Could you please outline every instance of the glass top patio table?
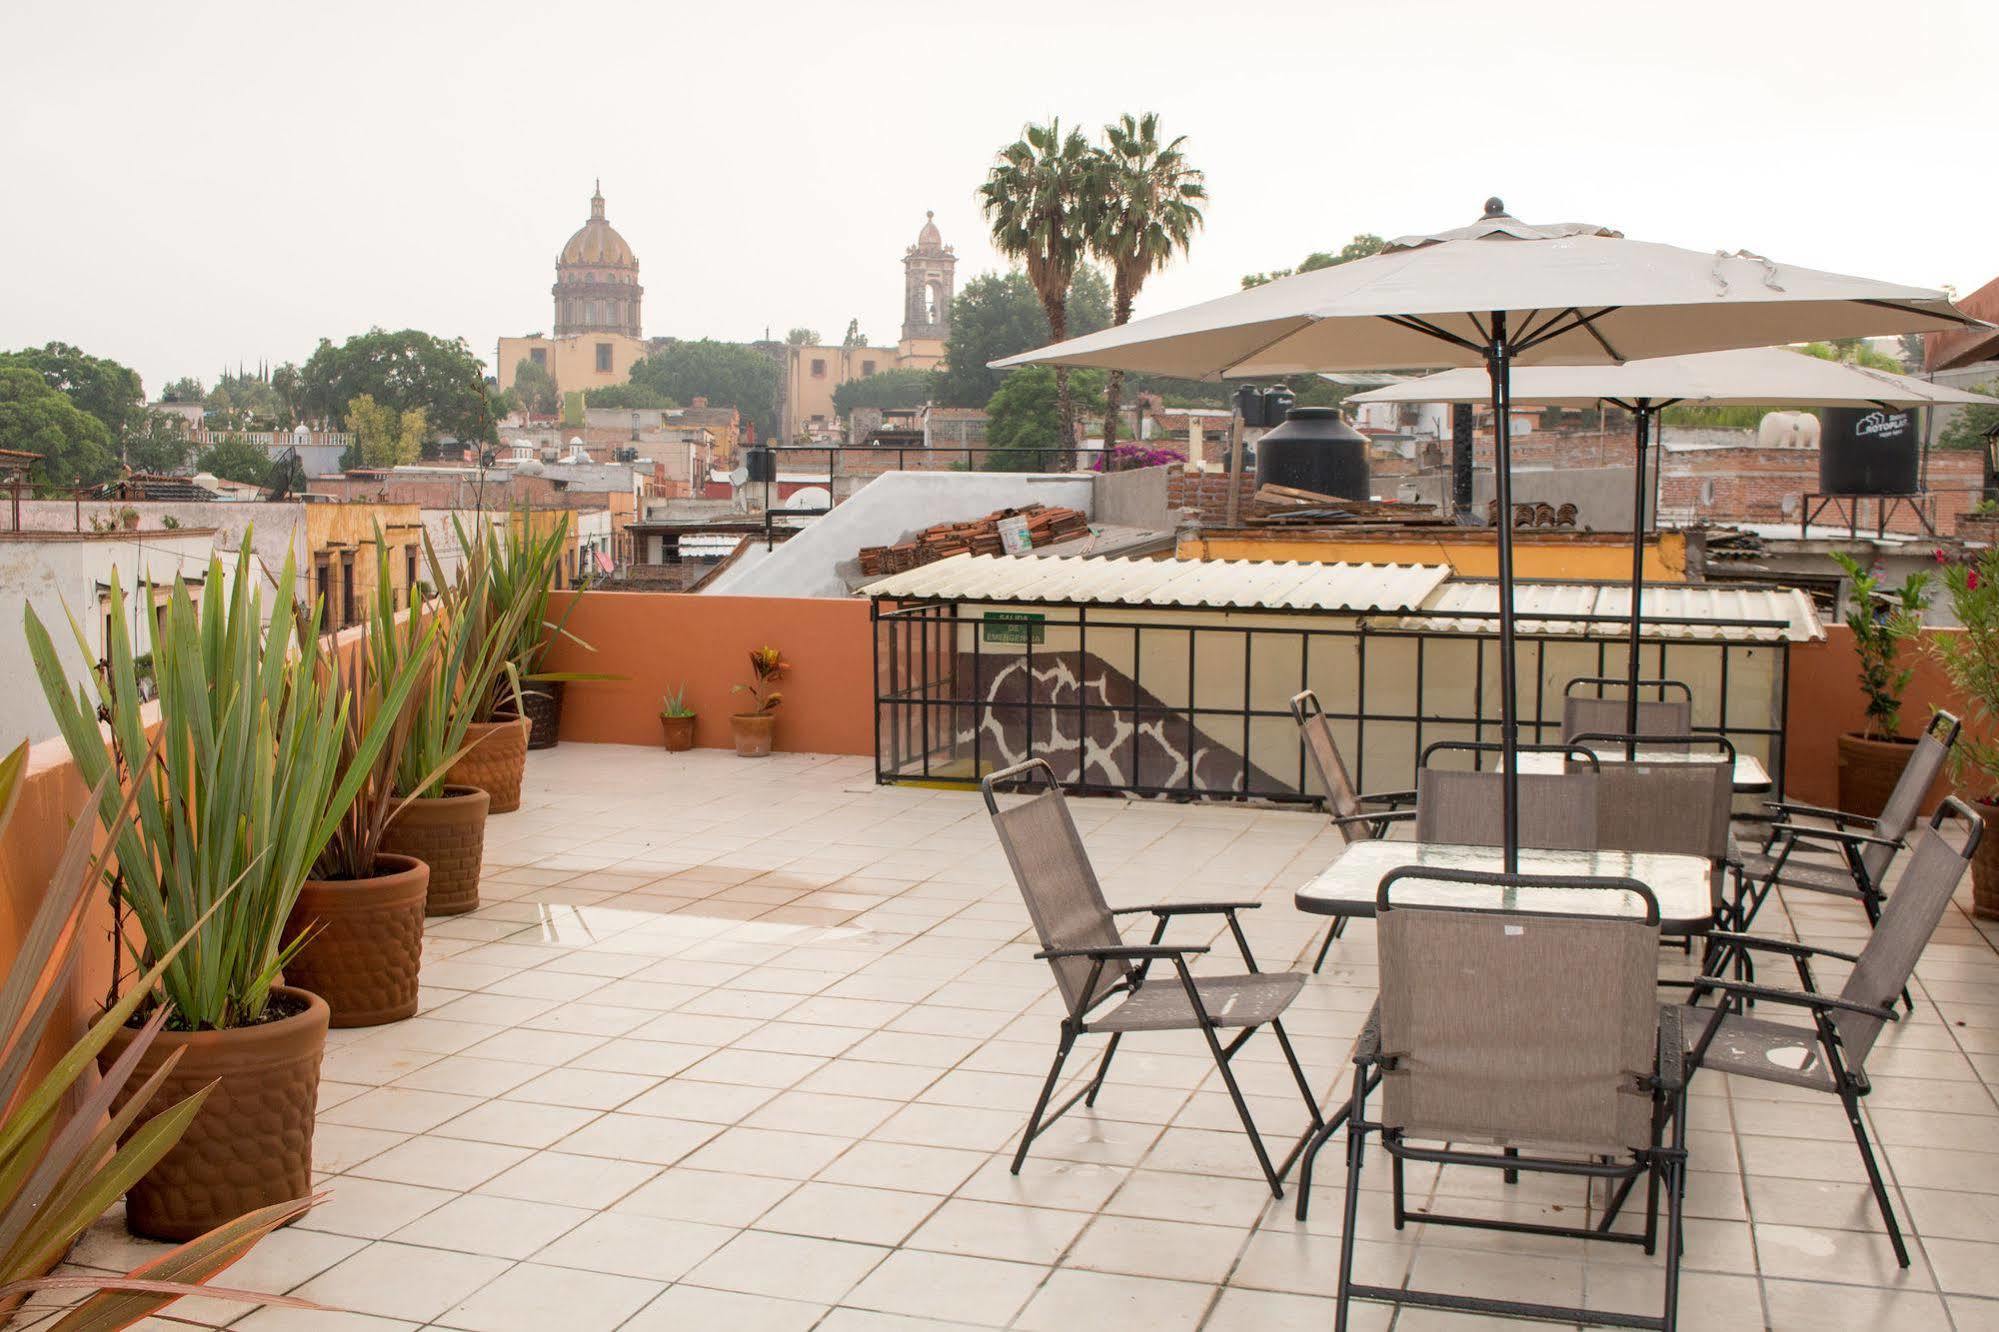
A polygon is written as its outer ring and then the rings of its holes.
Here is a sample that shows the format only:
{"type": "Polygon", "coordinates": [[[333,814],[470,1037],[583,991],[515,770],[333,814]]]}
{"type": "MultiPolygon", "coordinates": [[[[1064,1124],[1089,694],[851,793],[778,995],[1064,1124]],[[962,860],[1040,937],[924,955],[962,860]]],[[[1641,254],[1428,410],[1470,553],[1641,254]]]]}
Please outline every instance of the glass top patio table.
{"type": "MultiPolygon", "coordinates": [[[[1522,875],[1633,878],[1650,889],[1658,903],[1662,928],[1673,933],[1699,933],[1710,927],[1713,913],[1710,861],[1696,856],[1608,851],[1574,851],[1521,848],[1517,868],[1522,875]]],[[[1502,873],[1503,857],[1499,847],[1380,840],[1352,843],[1331,866],[1299,888],[1293,901],[1300,910],[1321,915],[1374,917],[1379,883],[1393,869],[1410,866],[1502,873]]],[[[1507,910],[1644,915],[1643,901],[1630,892],[1587,892],[1533,888],[1506,891],[1498,897],[1507,910]]],[[[1414,879],[1398,883],[1395,900],[1415,904],[1473,907],[1496,905],[1494,888],[1414,879]]]]}
{"type": "MultiPolygon", "coordinates": [[[[1733,788],[1738,793],[1764,793],[1772,789],[1772,779],[1761,761],[1755,755],[1737,754],[1734,761],[1733,788]]],[[[1640,747],[1638,754],[1643,761],[1653,763],[1719,762],[1719,754],[1640,747]]],[[[1519,770],[1524,773],[1559,773],[1564,771],[1565,757],[1558,753],[1535,752],[1518,754],[1519,770]]],[[[1612,742],[1586,746],[1604,763],[1625,761],[1625,747],[1612,742]]]]}

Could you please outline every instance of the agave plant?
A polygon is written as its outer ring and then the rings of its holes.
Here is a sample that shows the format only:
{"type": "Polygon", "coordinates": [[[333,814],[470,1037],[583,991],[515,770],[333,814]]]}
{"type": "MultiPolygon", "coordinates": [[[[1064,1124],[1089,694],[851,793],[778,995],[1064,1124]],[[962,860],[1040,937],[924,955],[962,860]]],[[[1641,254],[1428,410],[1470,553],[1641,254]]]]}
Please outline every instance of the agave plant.
{"type": "MultiPolygon", "coordinates": [[[[31,1061],[69,999],[89,890],[105,873],[105,855],[92,856],[94,822],[83,818],[73,824],[20,950],[0,988],[0,1229],[0,1323],[16,1302],[39,1291],[85,1293],[53,1326],[53,1332],[124,1328],[188,1293],[308,1308],[304,1301],[201,1285],[245,1254],[260,1238],[318,1201],[309,1197],[265,1208],[174,1249],[125,1276],[45,1276],[96,1218],[175,1145],[209,1094],[206,1088],[139,1122],[180,1055],[176,1050],[116,1109],[112,1110],[168,1017],[169,1007],[157,1006],[110,1068],[79,1099],[76,1085],[118,1029],[126,1025],[188,940],[175,941],[142,979],[100,1015],[39,1080],[30,1079],[31,1061]]],[[[114,772],[100,776],[92,803],[109,804],[110,844],[128,824],[154,756],[149,752],[129,790],[119,792],[114,772]]],[[[0,761],[0,833],[5,831],[19,798],[28,749],[24,743],[0,761]]]]}
{"type": "Polygon", "coordinates": [[[558,619],[549,620],[549,607],[557,574],[569,543],[570,515],[563,511],[550,531],[538,538],[531,532],[528,510],[516,510],[505,523],[485,529],[485,562],[492,573],[487,583],[489,616],[496,624],[515,606],[521,608],[501,680],[494,691],[493,706],[505,706],[510,699],[517,710],[525,684],[614,679],[609,675],[545,671],[542,666],[548,650],[558,638],[565,638],[592,652],[595,648],[567,631],[566,624],[578,601],[570,596],[558,619]]]}
{"type": "MultiPolygon", "coordinates": [[[[197,605],[184,580],[176,578],[154,637],[153,665],[158,687],[160,757],[135,784],[136,818],[115,828],[116,890],[140,929],[137,963],[144,970],[164,961],[156,993],[148,986],[138,1011],[169,1003],[177,1029],[218,1030],[262,1021],[281,968],[304,940],[281,946],[282,927],[316,859],[363,783],[388,727],[374,727],[342,777],[340,746],[346,723],[344,702],[290,651],[290,615],[266,615],[247,532],[232,575],[212,556],[197,605]]],[[[115,765],[133,773],[148,747],[123,589],[114,574],[109,592],[109,643],[92,690],[68,682],[49,634],[30,607],[24,630],[51,710],[85,781],[100,790],[99,817],[111,831],[118,799],[104,781],[115,765]],[[100,716],[111,731],[108,752],[99,730],[100,716]]],[[[275,605],[291,607],[296,568],[288,556],[274,587],[275,605]]],[[[72,627],[87,659],[93,655],[72,616],[72,627]]],[[[307,632],[317,637],[317,608],[308,612],[307,632]]]]}

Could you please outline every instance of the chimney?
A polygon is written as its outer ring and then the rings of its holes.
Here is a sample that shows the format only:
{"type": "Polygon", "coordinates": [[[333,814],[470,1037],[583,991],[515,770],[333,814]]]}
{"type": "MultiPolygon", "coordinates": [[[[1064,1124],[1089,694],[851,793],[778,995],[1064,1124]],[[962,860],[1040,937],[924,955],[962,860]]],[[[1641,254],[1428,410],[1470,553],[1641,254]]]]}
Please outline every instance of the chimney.
{"type": "Polygon", "coordinates": [[[709,406],[708,399],[704,396],[694,396],[691,401],[691,407],[695,409],[704,409],[709,406]]]}

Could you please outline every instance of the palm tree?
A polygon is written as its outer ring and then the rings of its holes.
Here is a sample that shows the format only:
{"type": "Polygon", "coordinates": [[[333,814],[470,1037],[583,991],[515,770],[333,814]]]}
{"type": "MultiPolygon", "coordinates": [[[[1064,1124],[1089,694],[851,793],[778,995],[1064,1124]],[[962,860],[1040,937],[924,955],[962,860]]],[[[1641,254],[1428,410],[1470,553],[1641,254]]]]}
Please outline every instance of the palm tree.
{"type": "MultiPolygon", "coordinates": [[[[1138,118],[1125,113],[1117,123],[1105,126],[1105,146],[1093,154],[1095,182],[1090,248],[1112,271],[1114,327],[1128,323],[1134,300],[1149,274],[1169,262],[1175,250],[1186,254],[1194,231],[1204,223],[1200,205],[1208,198],[1202,171],[1188,164],[1183,149],[1184,135],[1161,145],[1158,114],[1149,112],[1138,118]]],[[[1106,384],[1105,450],[1115,446],[1123,373],[1113,369],[1106,384]]]]}
{"type": "MultiPolygon", "coordinates": [[[[1044,125],[1026,125],[1019,140],[1000,150],[979,193],[997,251],[1024,262],[1028,279],[1043,306],[1054,342],[1067,338],[1066,301],[1071,283],[1090,236],[1093,153],[1079,131],[1062,132],[1058,117],[1044,125]]],[[[1059,423],[1065,448],[1075,445],[1074,418],[1067,366],[1056,367],[1059,423]]]]}

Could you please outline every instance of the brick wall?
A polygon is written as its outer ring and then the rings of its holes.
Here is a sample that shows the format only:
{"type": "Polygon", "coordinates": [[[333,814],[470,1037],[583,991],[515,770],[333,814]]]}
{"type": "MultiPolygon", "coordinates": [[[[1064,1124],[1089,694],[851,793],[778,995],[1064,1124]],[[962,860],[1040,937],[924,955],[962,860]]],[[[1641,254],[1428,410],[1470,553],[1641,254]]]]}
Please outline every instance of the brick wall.
{"type": "MultiPolygon", "coordinates": [[[[1767,449],[1748,447],[1668,454],[1661,492],[1661,511],[1669,521],[1749,522],[1778,523],[1801,521],[1803,496],[1818,490],[1818,452],[1814,449],[1767,449]]],[[[1973,452],[1932,452],[1928,479],[1938,532],[1953,531],[1957,516],[1975,505],[1982,480],[1982,458],[1973,452]]],[[[1921,530],[1905,506],[1899,506],[1889,522],[1890,531],[1913,532],[1921,530]]],[[[1867,501],[1862,508],[1862,522],[1872,525],[1874,505],[1867,501]]],[[[1819,520],[1830,524],[1836,519],[1829,510],[1819,520]]]]}
{"type": "MultiPolygon", "coordinates": [[[[1202,525],[1219,525],[1226,521],[1229,476],[1225,473],[1189,473],[1181,465],[1171,465],[1168,470],[1167,493],[1167,508],[1197,510],[1202,525]]],[[[1248,515],[1257,487],[1254,473],[1246,471],[1241,478],[1240,515],[1248,515]]]]}

